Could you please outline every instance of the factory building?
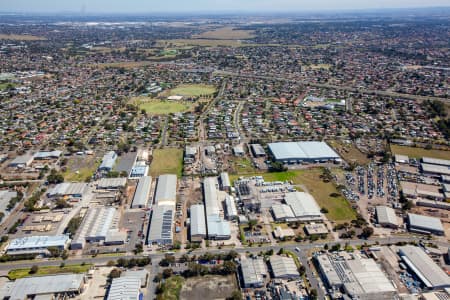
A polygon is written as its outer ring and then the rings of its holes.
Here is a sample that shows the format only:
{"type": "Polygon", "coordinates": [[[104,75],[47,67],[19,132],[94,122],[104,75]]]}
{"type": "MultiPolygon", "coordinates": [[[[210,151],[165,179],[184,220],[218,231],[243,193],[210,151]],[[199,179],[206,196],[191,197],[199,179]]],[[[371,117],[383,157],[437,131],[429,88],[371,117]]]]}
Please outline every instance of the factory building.
{"type": "Polygon", "coordinates": [[[217,240],[230,239],[231,235],[231,231],[229,222],[223,220],[221,214],[221,206],[218,198],[217,189],[218,184],[216,177],[209,177],[204,179],[203,185],[203,189],[205,202],[205,207],[207,223],[207,227],[208,239],[213,239],[217,240]]]}
{"type": "Polygon", "coordinates": [[[317,142],[311,141],[309,142],[286,142],[272,143],[268,144],[269,150],[275,160],[275,161],[279,162],[292,164],[306,162],[316,162],[336,161],[340,161],[339,155],[330,147],[324,142],[317,142]]]}
{"type": "Polygon", "coordinates": [[[341,291],[346,294],[352,299],[378,300],[379,299],[395,299],[396,290],[389,279],[386,276],[381,269],[373,259],[366,258],[346,253],[340,255],[334,255],[324,254],[315,256],[318,268],[324,281],[329,288],[335,291],[341,291]]]}
{"type": "Polygon", "coordinates": [[[161,205],[164,204],[171,204],[175,205],[176,201],[177,189],[177,179],[176,175],[172,174],[167,174],[163,175],[159,175],[157,185],[155,196],[155,204],[161,205]]]}
{"type": "Polygon", "coordinates": [[[264,148],[259,144],[251,144],[250,146],[253,156],[257,158],[258,157],[265,157],[266,155],[264,148]]]}
{"type": "Polygon", "coordinates": [[[190,231],[191,241],[196,242],[201,242],[205,237],[206,239],[207,232],[206,228],[205,211],[204,205],[200,204],[195,204],[197,205],[192,205],[190,208],[190,231]]]}
{"type": "Polygon", "coordinates": [[[152,211],[150,225],[148,231],[147,244],[161,244],[165,245],[173,243],[173,228],[177,191],[177,179],[176,175],[170,174],[163,175],[160,175],[158,179],[155,195],[155,203],[152,211]]]}
{"type": "Polygon", "coordinates": [[[150,192],[152,180],[152,176],[144,176],[139,179],[135,192],[132,203],[131,208],[146,208],[150,197],[150,192]]]}
{"type": "Polygon", "coordinates": [[[394,209],[391,208],[386,206],[378,206],[377,205],[376,210],[377,223],[382,226],[387,227],[396,228],[399,226],[397,217],[395,213],[394,209]]]}
{"type": "Polygon", "coordinates": [[[127,180],[125,177],[120,177],[122,178],[101,178],[97,185],[97,189],[108,190],[116,190],[124,188],[126,186],[127,180]]]}
{"type": "Polygon", "coordinates": [[[402,260],[415,275],[419,278],[426,288],[431,290],[442,289],[450,288],[450,278],[421,248],[409,245],[407,246],[399,247],[399,255],[402,260]]]}
{"type": "Polygon", "coordinates": [[[128,277],[124,277],[114,278],[109,289],[107,300],[139,300],[141,292],[140,291],[141,282],[138,278],[128,277]]]}
{"type": "Polygon", "coordinates": [[[284,279],[299,278],[300,276],[299,271],[298,273],[297,267],[293,258],[284,256],[272,255],[269,260],[272,274],[274,279],[275,278],[280,279],[284,279]]]}
{"type": "Polygon", "coordinates": [[[408,213],[408,225],[410,231],[425,234],[429,234],[444,235],[444,229],[440,219],[432,217],[414,214],[408,213]]]}
{"type": "Polygon", "coordinates": [[[169,245],[173,243],[173,225],[175,209],[175,205],[157,205],[153,207],[151,218],[151,223],[149,228],[148,239],[147,244],[154,244],[169,245]]]}
{"type": "Polygon", "coordinates": [[[54,236],[28,236],[11,240],[11,241],[5,249],[8,255],[33,254],[38,254],[49,255],[48,247],[55,247],[61,250],[63,250],[67,248],[70,242],[69,236],[65,235],[56,235],[54,236]]]}
{"type": "Polygon", "coordinates": [[[314,221],[323,221],[323,215],[320,211],[320,207],[317,204],[313,196],[308,193],[302,192],[290,192],[285,195],[285,200],[286,204],[290,206],[296,219],[296,220],[305,222],[314,221]]]}
{"type": "Polygon", "coordinates": [[[133,166],[130,172],[129,179],[138,179],[140,178],[148,175],[149,167],[145,163],[143,164],[138,164],[133,166]]]}
{"type": "Polygon", "coordinates": [[[443,159],[431,158],[427,157],[423,157],[422,160],[423,163],[432,165],[436,165],[450,167],[450,160],[443,159]]]}
{"type": "Polygon", "coordinates": [[[232,220],[237,218],[238,217],[238,213],[234,197],[227,194],[225,200],[226,215],[228,220],[232,220]]]}
{"type": "Polygon", "coordinates": [[[101,164],[98,169],[100,171],[110,172],[113,168],[117,159],[118,156],[117,155],[114,151],[108,151],[103,157],[101,164]]]}
{"type": "Polygon", "coordinates": [[[11,161],[8,165],[8,167],[19,168],[24,168],[30,166],[33,161],[33,155],[29,154],[31,153],[27,153],[17,157],[11,161]]]}
{"type": "Polygon", "coordinates": [[[126,233],[117,231],[120,216],[115,207],[93,207],[89,208],[71,244],[71,249],[81,249],[85,246],[86,242],[90,243],[95,242],[102,242],[106,244],[123,244],[126,238],[126,233]]]}
{"type": "Polygon", "coordinates": [[[74,182],[72,183],[68,182],[64,182],[59,184],[58,184],[47,192],[47,196],[50,198],[57,197],[63,197],[65,196],[77,198],[82,198],[86,192],[87,190],[88,184],[86,183],[74,182]]]}
{"type": "Polygon", "coordinates": [[[54,151],[46,151],[36,152],[33,157],[35,161],[36,160],[42,160],[57,159],[62,155],[62,151],[56,150],[54,151]]]}
{"type": "Polygon", "coordinates": [[[69,297],[83,293],[86,282],[85,274],[62,274],[60,275],[54,275],[30,277],[21,278],[14,281],[7,282],[4,286],[0,288],[0,299],[18,300],[31,299],[65,299],[69,297]]]}
{"type": "Polygon", "coordinates": [[[274,218],[277,222],[286,222],[293,221],[295,220],[295,216],[290,206],[286,204],[276,204],[271,207],[271,211],[274,218]]]}
{"type": "Polygon", "coordinates": [[[226,172],[222,172],[220,175],[220,186],[221,190],[229,192],[231,188],[231,185],[228,173],[226,172]]]}
{"type": "Polygon", "coordinates": [[[450,167],[448,166],[439,165],[433,164],[422,163],[421,166],[421,168],[424,174],[438,178],[439,178],[443,175],[446,176],[450,176],[450,167]]]}
{"type": "Polygon", "coordinates": [[[244,259],[241,261],[240,270],[242,285],[245,288],[260,288],[264,286],[265,278],[267,274],[267,268],[265,263],[262,258],[256,258],[254,259],[244,259]]]}

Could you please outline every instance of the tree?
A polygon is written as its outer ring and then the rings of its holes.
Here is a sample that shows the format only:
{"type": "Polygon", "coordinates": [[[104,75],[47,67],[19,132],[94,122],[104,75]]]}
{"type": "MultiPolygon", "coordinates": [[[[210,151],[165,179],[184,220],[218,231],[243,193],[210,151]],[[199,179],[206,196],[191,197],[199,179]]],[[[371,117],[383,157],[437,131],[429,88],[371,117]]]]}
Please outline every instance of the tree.
{"type": "Polygon", "coordinates": [[[310,292],[310,298],[313,299],[317,299],[318,293],[317,295],[317,290],[315,289],[311,289],[310,292]]]}
{"type": "Polygon", "coordinates": [[[37,265],[33,265],[30,269],[29,274],[36,274],[38,272],[39,268],[37,265]]]}
{"type": "Polygon", "coordinates": [[[47,181],[51,184],[56,184],[64,182],[64,178],[62,174],[58,173],[55,169],[52,169],[50,173],[47,177],[47,181]]]}
{"type": "Polygon", "coordinates": [[[253,232],[254,226],[258,225],[257,224],[257,220],[249,220],[248,225],[248,226],[251,232],[252,230],[253,232]]]}
{"type": "Polygon", "coordinates": [[[117,263],[113,260],[111,260],[107,262],[107,266],[110,267],[117,265],[115,264],[117,263]]]}
{"type": "Polygon", "coordinates": [[[57,200],[56,199],[55,208],[58,209],[62,209],[67,208],[72,206],[65,200],[66,199],[61,198],[57,200]]]}
{"type": "Polygon", "coordinates": [[[321,209],[321,213],[326,214],[330,211],[326,208],[324,207],[322,208],[321,209]]]}
{"type": "Polygon", "coordinates": [[[242,294],[239,290],[234,290],[231,295],[231,296],[226,299],[228,300],[241,300],[243,299],[242,294]]]}
{"type": "Polygon", "coordinates": [[[109,277],[109,279],[119,278],[121,274],[121,270],[117,268],[114,268],[110,273],[108,277],[109,277]]]}
{"type": "Polygon", "coordinates": [[[368,238],[374,233],[374,229],[371,227],[367,226],[365,227],[364,227],[362,231],[362,235],[364,238],[368,238]]]}
{"type": "Polygon", "coordinates": [[[162,275],[164,279],[166,279],[172,276],[173,274],[173,270],[170,268],[166,268],[168,269],[164,269],[162,275]]]}
{"type": "Polygon", "coordinates": [[[232,274],[236,272],[237,271],[237,267],[235,263],[231,261],[225,261],[223,264],[223,265],[222,269],[225,274],[232,274]]]}
{"type": "Polygon", "coordinates": [[[305,266],[301,265],[298,270],[300,274],[300,276],[303,276],[306,272],[306,270],[305,266]]]}

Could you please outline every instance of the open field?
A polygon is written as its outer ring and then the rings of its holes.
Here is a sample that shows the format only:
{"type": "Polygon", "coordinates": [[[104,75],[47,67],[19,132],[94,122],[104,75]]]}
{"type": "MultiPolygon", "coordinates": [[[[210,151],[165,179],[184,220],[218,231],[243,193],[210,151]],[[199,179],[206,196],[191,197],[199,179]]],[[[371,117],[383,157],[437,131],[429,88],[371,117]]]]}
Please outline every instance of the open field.
{"type": "Polygon", "coordinates": [[[171,276],[171,277],[167,279],[164,283],[164,287],[163,292],[157,296],[157,300],[176,300],[180,299],[180,291],[182,288],[183,284],[185,281],[183,277],[179,276],[171,276]]]}
{"type": "Polygon", "coordinates": [[[171,40],[158,40],[158,46],[167,47],[174,47],[172,46],[179,47],[194,46],[215,47],[223,46],[234,47],[238,47],[244,44],[238,40],[233,40],[227,39],[229,40],[206,39],[175,39],[171,40]]]}
{"type": "Polygon", "coordinates": [[[57,266],[45,266],[39,267],[35,274],[30,274],[30,268],[20,269],[14,269],[8,272],[8,277],[12,280],[23,278],[29,276],[47,275],[63,273],[84,273],[88,271],[92,266],[92,264],[86,264],[84,265],[79,264],[75,265],[67,265],[63,267],[57,266]]]}
{"type": "Polygon", "coordinates": [[[235,276],[231,275],[227,276],[216,276],[206,275],[208,276],[196,277],[188,278],[183,286],[181,290],[180,297],[181,300],[199,299],[224,299],[230,297],[234,290],[238,289],[236,281],[235,276]]]}
{"type": "MultiPolygon", "coordinates": [[[[312,168],[314,169],[298,170],[292,170],[284,172],[264,173],[257,173],[245,175],[246,176],[254,176],[258,175],[263,176],[265,181],[292,181],[294,185],[299,185],[301,189],[306,191],[313,195],[319,206],[323,208],[327,208],[329,212],[327,215],[328,219],[340,223],[348,222],[356,218],[356,214],[347,200],[341,196],[337,197],[329,197],[333,193],[338,193],[335,185],[331,182],[324,182],[320,177],[322,170],[321,168],[312,168]]],[[[233,181],[242,175],[230,175],[230,180],[233,181]]]]}
{"type": "Polygon", "coordinates": [[[201,84],[189,84],[185,85],[181,85],[175,88],[170,90],[170,95],[180,95],[188,97],[208,96],[213,94],[216,92],[216,88],[214,86],[201,84]]]}
{"type": "Polygon", "coordinates": [[[26,35],[8,34],[0,34],[0,40],[7,40],[26,41],[33,41],[46,40],[46,38],[42,37],[34,36],[30,35],[26,35]]]}
{"type": "Polygon", "coordinates": [[[177,176],[181,178],[182,172],[183,149],[169,148],[164,149],[155,149],[153,152],[153,159],[150,168],[150,176],[156,177],[162,174],[177,174],[177,176]]]}
{"type": "Polygon", "coordinates": [[[349,144],[343,143],[339,141],[328,141],[329,145],[333,147],[342,158],[348,163],[355,162],[360,165],[365,165],[369,163],[370,161],[365,154],[360,151],[353,144],[349,144]]]}
{"type": "Polygon", "coordinates": [[[92,176],[97,169],[101,162],[95,160],[97,159],[93,156],[78,156],[70,158],[66,166],[66,170],[63,174],[65,181],[84,181],[88,178],[92,176]]]}
{"type": "Polygon", "coordinates": [[[126,62],[106,63],[101,63],[94,65],[100,68],[126,68],[124,69],[136,68],[150,65],[154,63],[154,61],[130,61],[126,62]]]}
{"type": "Polygon", "coordinates": [[[130,102],[139,106],[139,110],[144,109],[147,113],[151,114],[160,115],[166,115],[171,113],[184,112],[190,110],[192,107],[192,103],[184,102],[167,101],[163,100],[154,99],[146,97],[136,97],[138,98],[133,98],[130,102]]]}
{"type": "Polygon", "coordinates": [[[246,158],[242,158],[234,157],[231,164],[233,169],[234,173],[241,174],[250,174],[256,172],[256,170],[253,166],[251,161],[250,160],[246,158]]]}
{"type": "Polygon", "coordinates": [[[449,159],[450,157],[450,151],[440,150],[430,149],[430,150],[422,148],[404,146],[392,145],[391,143],[390,147],[393,154],[397,154],[406,155],[410,157],[410,158],[414,158],[429,157],[443,159],[449,159]]]}
{"type": "Polygon", "coordinates": [[[233,40],[246,39],[250,39],[254,37],[253,32],[254,31],[248,30],[236,30],[232,27],[222,27],[224,28],[214,29],[216,30],[207,31],[199,35],[193,36],[193,38],[215,39],[222,40],[233,40]]]}
{"type": "Polygon", "coordinates": [[[10,83],[0,83],[0,91],[6,90],[10,85],[14,87],[14,85],[10,83]]]}

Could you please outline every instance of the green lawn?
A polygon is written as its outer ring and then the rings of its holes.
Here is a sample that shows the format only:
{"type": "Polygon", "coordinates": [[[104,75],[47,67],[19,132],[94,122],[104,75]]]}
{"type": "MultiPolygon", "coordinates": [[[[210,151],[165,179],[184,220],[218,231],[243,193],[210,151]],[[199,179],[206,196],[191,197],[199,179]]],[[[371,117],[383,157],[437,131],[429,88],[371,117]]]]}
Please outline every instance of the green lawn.
{"type": "Polygon", "coordinates": [[[91,268],[92,264],[87,264],[83,265],[77,264],[79,265],[68,265],[63,267],[57,266],[47,266],[39,267],[37,273],[33,274],[30,274],[30,268],[20,269],[13,269],[8,272],[8,276],[10,280],[13,280],[30,276],[48,275],[62,273],[85,273],[91,268]]]}
{"type": "Polygon", "coordinates": [[[188,97],[207,96],[211,95],[215,93],[216,89],[215,87],[210,85],[196,84],[185,84],[187,85],[182,85],[178,86],[170,91],[170,95],[180,95],[188,97]]]}
{"type": "Polygon", "coordinates": [[[100,161],[96,161],[94,156],[83,156],[81,157],[77,157],[69,160],[66,170],[63,174],[65,181],[69,182],[84,181],[91,177],[100,165],[100,161]]]}
{"type": "Polygon", "coordinates": [[[407,155],[411,158],[416,158],[429,157],[441,159],[449,159],[450,155],[450,151],[440,150],[431,149],[429,150],[424,148],[410,147],[406,146],[392,145],[391,143],[390,147],[393,154],[407,155]]]}
{"type": "Polygon", "coordinates": [[[178,177],[181,177],[182,173],[183,151],[182,149],[170,148],[163,149],[155,149],[153,152],[153,159],[150,168],[150,172],[151,176],[155,177],[164,174],[177,174],[178,177]]]}
{"type": "Polygon", "coordinates": [[[253,166],[251,161],[249,159],[245,158],[233,158],[232,166],[234,170],[237,174],[245,174],[254,173],[256,170],[253,166]]]}
{"type": "MultiPolygon", "coordinates": [[[[320,207],[324,207],[328,209],[329,213],[327,214],[327,218],[338,223],[350,222],[352,220],[356,218],[356,213],[351,207],[350,203],[343,197],[330,197],[330,194],[337,192],[336,186],[331,182],[325,183],[320,177],[322,170],[321,168],[312,168],[314,169],[302,170],[295,170],[283,172],[250,174],[245,176],[249,176],[262,175],[265,181],[284,181],[288,180],[293,182],[296,185],[302,185],[312,194],[320,207]]],[[[230,179],[233,181],[242,175],[230,175],[230,179]]],[[[295,188],[299,190],[299,186],[295,188]]]]}
{"type": "Polygon", "coordinates": [[[144,109],[147,113],[157,115],[166,115],[172,113],[184,112],[189,110],[193,107],[191,103],[183,102],[165,101],[141,97],[137,99],[138,103],[139,109],[140,110],[144,109]]]}
{"type": "Polygon", "coordinates": [[[6,90],[6,88],[10,85],[12,85],[14,88],[14,85],[10,83],[6,83],[8,82],[4,83],[0,83],[0,91],[6,90]]]}
{"type": "Polygon", "coordinates": [[[166,280],[165,281],[162,288],[163,292],[157,296],[157,300],[178,300],[179,298],[181,289],[184,282],[185,281],[183,277],[179,276],[172,276],[166,280]]]}

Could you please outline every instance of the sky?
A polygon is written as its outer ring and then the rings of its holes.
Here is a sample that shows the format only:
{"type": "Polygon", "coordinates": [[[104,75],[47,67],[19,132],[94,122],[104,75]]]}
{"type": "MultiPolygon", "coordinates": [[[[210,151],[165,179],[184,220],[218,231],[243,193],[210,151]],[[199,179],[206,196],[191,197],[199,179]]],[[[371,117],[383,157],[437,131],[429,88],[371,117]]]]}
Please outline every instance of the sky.
{"type": "Polygon", "coordinates": [[[0,0],[0,11],[7,12],[15,12],[42,13],[47,12],[56,13],[60,12],[89,13],[130,13],[175,12],[249,12],[253,11],[258,12],[293,12],[329,10],[356,9],[404,8],[419,7],[450,6],[450,0],[317,0],[313,1],[307,0],[164,0],[166,1],[158,0],[0,0]]]}

